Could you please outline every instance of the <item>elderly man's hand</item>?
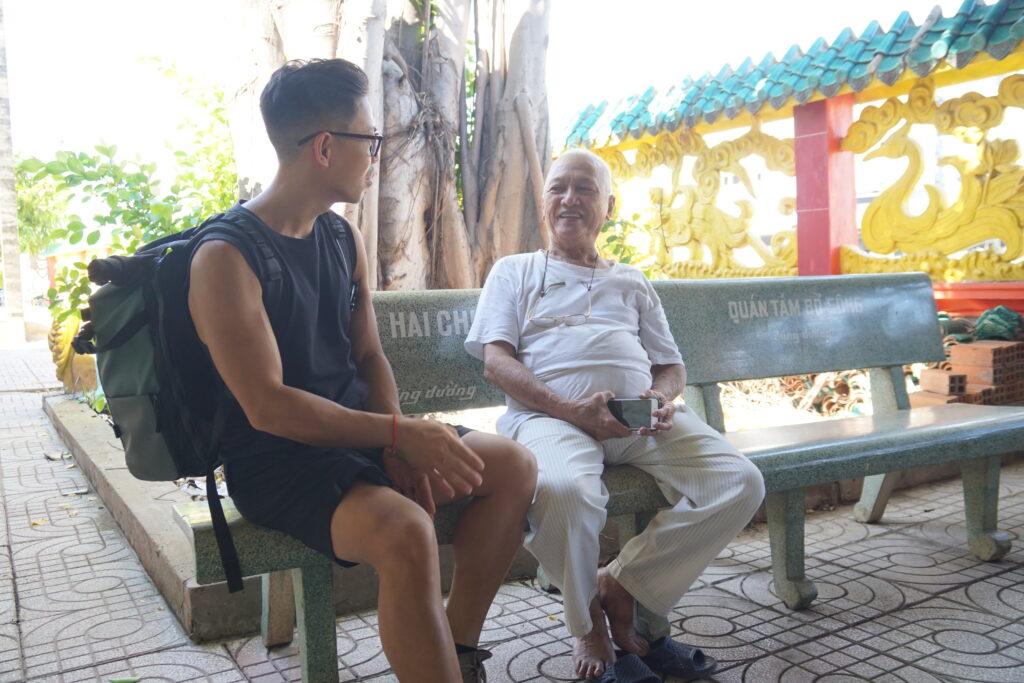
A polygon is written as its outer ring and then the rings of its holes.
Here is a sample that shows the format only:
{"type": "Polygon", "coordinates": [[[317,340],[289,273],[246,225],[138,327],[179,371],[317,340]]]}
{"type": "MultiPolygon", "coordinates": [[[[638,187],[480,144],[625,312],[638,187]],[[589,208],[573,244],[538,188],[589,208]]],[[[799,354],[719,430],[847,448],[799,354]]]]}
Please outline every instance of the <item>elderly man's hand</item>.
{"type": "Polygon", "coordinates": [[[656,421],[652,428],[648,429],[640,429],[639,434],[647,436],[671,429],[674,423],[674,414],[676,411],[676,406],[661,393],[652,389],[648,389],[641,393],[639,398],[653,398],[658,400],[659,406],[652,414],[656,417],[656,421]]]}
{"type": "Polygon", "coordinates": [[[614,438],[620,438],[630,436],[632,432],[615,418],[608,409],[607,401],[614,397],[614,393],[605,391],[596,393],[588,397],[574,401],[572,407],[572,417],[568,421],[583,430],[589,435],[598,441],[614,438]]]}

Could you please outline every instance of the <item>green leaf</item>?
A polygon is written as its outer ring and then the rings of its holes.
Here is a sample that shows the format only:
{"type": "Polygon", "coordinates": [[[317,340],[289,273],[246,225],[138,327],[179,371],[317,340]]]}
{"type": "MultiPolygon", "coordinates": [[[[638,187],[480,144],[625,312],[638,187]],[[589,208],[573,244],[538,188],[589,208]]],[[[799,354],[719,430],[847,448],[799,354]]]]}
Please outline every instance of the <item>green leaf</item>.
{"type": "Polygon", "coordinates": [[[81,232],[85,230],[87,226],[79,219],[75,218],[68,222],[68,230],[72,232],[81,232]]]}
{"type": "Polygon", "coordinates": [[[46,295],[48,299],[53,300],[57,298],[58,294],[57,290],[55,288],[51,288],[47,290],[47,295],[46,295]]]}
{"type": "Polygon", "coordinates": [[[84,168],[80,161],[74,156],[70,156],[66,161],[67,168],[74,172],[78,174],[82,174],[84,172],[84,168]]]}
{"type": "Polygon", "coordinates": [[[69,234],[68,240],[70,244],[76,244],[81,241],[83,235],[81,231],[76,231],[69,234]]]}
{"type": "Polygon", "coordinates": [[[67,167],[65,164],[58,161],[50,161],[45,166],[47,172],[53,175],[58,175],[62,174],[67,171],[67,167]]]}
{"type": "Polygon", "coordinates": [[[82,270],[86,270],[88,265],[82,262],[76,262],[72,265],[77,269],[82,270]]]}
{"type": "Polygon", "coordinates": [[[170,205],[165,203],[154,203],[151,208],[153,214],[162,219],[170,221],[171,219],[174,208],[170,205]]]}
{"type": "Polygon", "coordinates": [[[27,173],[35,173],[44,168],[46,164],[37,158],[29,158],[20,162],[18,167],[27,173]]]}
{"type": "Polygon", "coordinates": [[[99,230],[95,230],[89,234],[87,238],[87,244],[91,246],[96,244],[99,240],[101,236],[101,232],[99,230]]]}

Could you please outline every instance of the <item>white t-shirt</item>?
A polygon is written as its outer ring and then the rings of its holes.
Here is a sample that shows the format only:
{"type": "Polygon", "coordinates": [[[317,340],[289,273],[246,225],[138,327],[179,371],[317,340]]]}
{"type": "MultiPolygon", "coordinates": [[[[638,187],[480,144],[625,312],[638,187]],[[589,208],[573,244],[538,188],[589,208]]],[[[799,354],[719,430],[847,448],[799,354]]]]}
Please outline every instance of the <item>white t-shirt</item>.
{"type": "MultiPolygon", "coordinates": [[[[505,257],[495,263],[484,286],[470,332],[465,342],[466,352],[481,360],[485,343],[505,341],[516,349],[518,360],[541,381],[558,394],[575,400],[600,391],[612,391],[617,397],[634,398],[651,386],[651,365],[683,364],[656,292],[639,269],[620,263],[597,270],[552,259],[548,261],[544,298],[540,298],[545,259],[544,251],[505,257]],[[528,310],[537,302],[533,317],[584,314],[588,307],[587,286],[593,273],[590,316],[583,324],[546,326],[527,320],[528,310]]],[[[511,437],[523,421],[540,415],[507,396],[507,413],[496,423],[500,434],[511,437]]]]}

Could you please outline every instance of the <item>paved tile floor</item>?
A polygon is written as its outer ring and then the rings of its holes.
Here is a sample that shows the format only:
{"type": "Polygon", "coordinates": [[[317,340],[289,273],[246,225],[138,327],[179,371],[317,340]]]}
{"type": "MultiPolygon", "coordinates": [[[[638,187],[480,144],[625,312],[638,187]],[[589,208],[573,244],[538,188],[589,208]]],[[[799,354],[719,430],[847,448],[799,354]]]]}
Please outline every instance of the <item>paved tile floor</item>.
{"type": "MultiPolygon", "coordinates": [[[[770,591],[770,558],[765,529],[747,530],[716,560],[671,615],[676,632],[721,660],[717,681],[1024,681],[1024,544],[1019,543],[1001,563],[978,563],[965,548],[960,485],[954,480],[899,493],[890,504],[883,524],[867,526],[852,521],[849,507],[808,516],[808,573],[819,587],[819,599],[809,611],[789,612],[770,591]]],[[[263,648],[256,636],[201,646],[190,643],[98,498],[91,492],[41,410],[42,395],[56,389],[44,349],[0,350],[0,666],[0,681],[105,681],[122,678],[175,681],[288,681],[300,678],[294,647],[263,648]]],[[[482,641],[496,653],[488,667],[492,683],[571,680],[568,636],[560,620],[560,601],[526,581],[504,585],[489,615],[482,641]]],[[[376,635],[374,612],[340,618],[337,625],[340,679],[392,681],[376,635]]],[[[1001,527],[1017,538],[1024,535],[1024,464],[1004,468],[1001,489],[1001,527]]]]}

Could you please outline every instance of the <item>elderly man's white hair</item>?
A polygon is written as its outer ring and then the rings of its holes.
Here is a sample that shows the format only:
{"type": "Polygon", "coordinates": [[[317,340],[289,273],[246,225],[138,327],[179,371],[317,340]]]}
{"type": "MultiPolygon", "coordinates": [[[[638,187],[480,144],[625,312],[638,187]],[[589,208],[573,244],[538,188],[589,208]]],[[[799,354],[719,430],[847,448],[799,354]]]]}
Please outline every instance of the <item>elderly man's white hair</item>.
{"type": "Polygon", "coordinates": [[[548,180],[558,165],[563,162],[574,160],[584,160],[593,167],[595,178],[602,193],[606,197],[611,195],[612,181],[611,172],[607,163],[600,156],[587,149],[575,148],[563,152],[554,162],[549,169],[547,176],[548,180]]]}

